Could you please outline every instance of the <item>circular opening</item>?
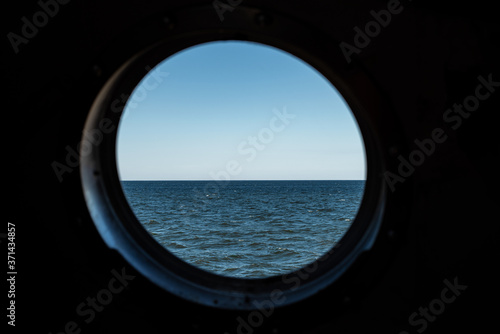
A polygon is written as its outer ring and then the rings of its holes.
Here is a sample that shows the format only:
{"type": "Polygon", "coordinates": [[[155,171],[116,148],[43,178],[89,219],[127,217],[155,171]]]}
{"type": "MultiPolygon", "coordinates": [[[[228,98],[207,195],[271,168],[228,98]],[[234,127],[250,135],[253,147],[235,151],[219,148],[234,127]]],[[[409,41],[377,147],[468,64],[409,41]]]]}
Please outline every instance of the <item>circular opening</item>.
{"type": "Polygon", "coordinates": [[[116,146],[118,171],[125,197],[137,219],[153,239],[176,257],[200,269],[223,276],[239,278],[264,278],[294,272],[318,260],[334,247],[347,233],[354,221],[360,207],[365,187],[366,169],[365,150],[358,126],[348,105],[334,86],[314,68],[302,60],[280,49],[255,42],[217,41],[194,46],[172,55],[149,70],[130,95],[120,120],[116,146]]]}
{"type": "MultiPolygon", "coordinates": [[[[163,15],[147,29],[152,37],[144,43],[142,30],[136,40],[126,40],[138,52],[114,71],[95,98],[84,127],[80,153],[80,170],[83,190],[89,214],[104,242],[118,253],[146,278],[169,293],[197,303],[224,309],[251,310],[266,302],[278,307],[295,303],[337,283],[338,278],[350,270],[363,253],[372,249],[381,229],[388,196],[383,177],[387,162],[386,148],[394,146],[393,137],[397,130],[393,119],[384,113],[388,108],[368,76],[355,63],[347,64],[336,43],[312,28],[293,19],[275,14],[263,24],[260,10],[240,6],[224,24],[208,19],[213,7],[187,8],[175,12],[167,31],[158,29],[157,22],[166,22],[163,15]],[[200,182],[199,195],[207,203],[230,203],[217,206],[200,206],[210,214],[231,219],[238,208],[247,215],[266,213],[264,207],[273,214],[278,226],[290,221],[302,209],[303,225],[290,230],[297,238],[288,244],[297,252],[278,249],[289,262],[271,261],[267,253],[256,254],[265,266],[257,270],[247,267],[238,273],[227,269],[249,252],[232,238],[218,247],[217,259],[224,254],[219,267],[202,267],[182,254],[179,249],[201,254],[206,244],[201,243],[189,249],[164,245],[138,211],[128,199],[126,181],[140,178],[127,166],[127,153],[136,150],[137,172],[164,165],[159,171],[172,174],[150,177],[172,183],[200,182]],[[234,192],[234,186],[256,182],[281,183],[281,189],[289,181],[319,185],[321,181],[344,182],[348,179],[359,180],[361,203],[342,221],[331,217],[325,221],[346,224],[336,240],[322,234],[316,239],[301,232],[322,230],[310,228],[315,221],[313,214],[338,208],[319,205],[318,196],[322,186],[313,186],[294,202],[283,208],[278,196],[290,200],[284,191],[268,192],[267,197],[277,204],[263,203],[248,211],[243,199],[251,193],[256,206],[262,198],[249,191],[234,192]],[[241,54],[239,59],[227,59],[221,51],[205,57],[205,61],[189,61],[184,55],[194,57],[196,51],[231,44],[261,50],[265,55],[260,72],[246,69],[257,59],[257,54],[241,54]],[[237,79],[246,74],[247,80],[223,80],[222,72],[210,71],[212,64],[240,66],[231,75],[237,79]],[[179,74],[183,60],[193,68],[192,75],[211,73],[204,81],[179,74]],[[192,153],[191,168],[177,168],[189,147],[194,152],[201,147],[207,148],[206,152],[192,153]],[[327,166],[334,154],[346,153],[340,161],[330,161],[334,166],[343,166],[345,174],[327,166]],[[130,130],[143,124],[144,128],[134,140],[124,141],[130,130]],[[146,108],[148,104],[155,105],[154,95],[165,97],[162,109],[146,108]],[[357,145],[358,158],[353,160],[347,148],[357,145]],[[283,70],[283,66],[301,63],[302,69],[283,70]],[[186,95],[185,87],[197,87],[203,90],[186,95]],[[145,166],[147,152],[152,159],[164,159],[149,162],[154,166],[145,166]],[[166,70],[162,66],[176,61],[177,65],[166,70]],[[197,111],[197,119],[182,116],[197,111]],[[306,76],[318,79],[307,86],[306,76]],[[306,99],[312,93],[323,93],[316,98],[306,99]],[[324,241],[324,248],[316,248],[319,239],[324,241]],[[329,147],[333,150],[327,154],[317,153],[329,147]],[[203,138],[199,134],[210,130],[211,134],[203,138]],[[157,121],[146,127],[148,118],[157,121]],[[265,100],[261,96],[272,96],[275,100],[265,100]],[[344,99],[350,107],[358,123],[353,118],[344,99]],[[141,117],[149,111],[154,117],[141,117]],[[285,112],[296,116],[287,119],[285,112]],[[314,160],[319,155],[325,160],[314,160]],[[243,40],[254,43],[233,42],[243,40]],[[174,176],[175,170],[183,172],[174,176]]],[[[167,187],[168,200],[178,202],[167,210],[171,215],[151,219],[170,228],[162,218],[187,222],[186,195],[167,187]]],[[[216,237],[219,242],[225,240],[208,228],[200,227],[192,231],[194,241],[203,236],[216,237]]],[[[117,64],[117,51],[104,59],[103,64],[117,64]]],[[[275,234],[264,228],[263,239],[285,235],[282,230],[275,234]]],[[[153,199],[165,204],[164,189],[159,189],[153,199]]],[[[344,205],[357,203],[344,197],[334,203],[344,205]]],[[[257,220],[247,218],[241,222],[252,226],[257,220]]],[[[234,233],[248,233],[248,228],[235,228],[234,233]]],[[[147,181],[159,185],[164,181],[147,181]]]]}

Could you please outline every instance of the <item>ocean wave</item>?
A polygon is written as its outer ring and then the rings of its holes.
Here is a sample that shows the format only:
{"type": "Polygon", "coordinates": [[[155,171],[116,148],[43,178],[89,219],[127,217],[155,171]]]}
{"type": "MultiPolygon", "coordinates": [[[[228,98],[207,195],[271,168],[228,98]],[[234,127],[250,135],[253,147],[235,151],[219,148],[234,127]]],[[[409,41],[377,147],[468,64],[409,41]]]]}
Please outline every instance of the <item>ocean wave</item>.
{"type": "Polygon", "coordinates": [[[188,247],[182,244],[174,242],[170,242],[166,244],[163,245],[166,246],[168,248],[173,247],[171,248],[179,249],[183,249],[188,248],[188,247]]]}
{"type": "MultiPolygon", "coordinates": [[[[183,260],[202,269],[225,275],[239,277],[259,277],[282,274],[305,266],[324,254],[343,237],[355,218],[364,190],[364,182],[320,181],[253,182],[249,181],[231,182],[217,193],[203,193],[201,198],[193,198],[193,182],[149,182],[146,186],[139,181],[127,183],[126,195],[137,218],[159,243],[183,260]]],[[[196,189],[203,189],[206,183],[202,181],[196,183],[196,189]]]]}
{"type": "Polygon", "coordinates": [[[149,219],[148,221],[144,222],[144,225],[153,225],[160,224],[159,222],[153,219],[149,219]]]}
{"type": "Polygon", "coordinates": [[[336,211],[335,208],[322,208],[315,211],[324,212],[332,212],[336,211]]]}

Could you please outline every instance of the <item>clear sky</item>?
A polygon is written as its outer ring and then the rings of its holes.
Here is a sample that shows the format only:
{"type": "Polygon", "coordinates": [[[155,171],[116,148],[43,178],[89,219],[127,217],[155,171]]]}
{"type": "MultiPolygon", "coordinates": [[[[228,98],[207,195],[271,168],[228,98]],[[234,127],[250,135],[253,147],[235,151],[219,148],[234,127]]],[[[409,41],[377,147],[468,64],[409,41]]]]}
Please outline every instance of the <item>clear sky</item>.
{"type": "Polygon", "coordinates": [[[215,178],[235,180],[365,180],[365,154],[359,130],[350,109],[334,87],[318,72],[298,58],[278,49],[257,43],[230,41],[221,41],[194,46],[170,57],[151,70],[136,88],[128,101],[119,128],[117,146],[118,169],[122,180],[211,180],[215,178]]]}

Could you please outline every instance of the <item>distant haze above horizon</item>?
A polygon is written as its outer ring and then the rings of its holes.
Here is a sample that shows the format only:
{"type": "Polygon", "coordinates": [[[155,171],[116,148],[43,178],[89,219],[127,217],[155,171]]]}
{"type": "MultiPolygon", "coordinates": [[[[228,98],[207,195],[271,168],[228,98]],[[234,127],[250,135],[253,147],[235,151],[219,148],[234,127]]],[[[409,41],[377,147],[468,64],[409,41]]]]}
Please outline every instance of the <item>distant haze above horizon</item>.
{"type": "Polygon", "coordinates": [[[222,41],[202,44],[184,50],[170,57],[151,70],[135,89],[128,102],[121,120],[117,141],[117,164],[121,180],[153,181],[268,180],[366,180],[366,168],[364,148],[357,124],[349,108],[337,90],[316,70],[296,57],[278,49],[257,43],[233,41],[222,41]]]}

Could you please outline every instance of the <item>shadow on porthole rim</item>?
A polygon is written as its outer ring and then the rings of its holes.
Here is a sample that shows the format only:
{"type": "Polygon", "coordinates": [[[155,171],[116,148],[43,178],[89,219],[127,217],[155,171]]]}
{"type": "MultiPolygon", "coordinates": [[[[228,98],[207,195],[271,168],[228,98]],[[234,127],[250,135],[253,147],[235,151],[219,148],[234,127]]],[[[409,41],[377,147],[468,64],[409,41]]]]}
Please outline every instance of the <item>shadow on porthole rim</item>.
{"type": "MultiPolygon", "coordinates": [[[[82,143],[87,143],[85,151],[82,144],[80,155],[80,170],[84,195],[90,215],[99,233],[107,245],[119,253],[139,272],[151,281],[168,292],[196,303],[227,309],[253,310],[256,304],[278,295],[283,301],[280,306],[291,304],[304,299],[331,285],[364,253],[372,248],[381,226],[385,208],[387,191],[382,175],[385,155],[382,148],[388,145],[387,138],[381,138],[382,131],[377,127],[391,128],[391,122],[374,119],[382,113],[383,107],[375,88],[355,64],[347,64],[336,42],[318,32],[292,19],[241,6],[223,23],[205,19],[214,10],[210,7],[183,9],[172,15],[168,22],[183,22],[166,33],[158,33],[157,21],[140,31],[139,36],[149,29],[152,39],[157,41],[146,48],[140,47],[134,55],[111,75],[97,96],[90,110],[83,132],[82,143]],[[291,273],[273,277],[248,279],[223,276],[208,272],[182,261],[157,242],[136,218],[122,190],[116,165],[116,140],[119,122],[126,99],[148,71],[170,56],[189,47],[204,43],[223,40],[250,41],[276,47],[297,57],[318,70],[340,93],[353,113],[360,131],[365,149],[366,175],[364,195],[356,217],[348,230],[339,242],[327,253],[309,265],[291,273]],[[320,36],[325,43],[324,47],[319,47],[309,36],[320,36]],[[257,18],[263,14],[273,18],[264,21],[257,18]],[[97,141],[95,135],[96,131],[101,131],[102,139],[97,141]],[[352,89],[359,83],[363,89],[352,89]],[[283,35],[283,26],[287,32],[283,35]]],[[[158,16],[158,21],[165,22],[165,16],[158,16]]]]}

